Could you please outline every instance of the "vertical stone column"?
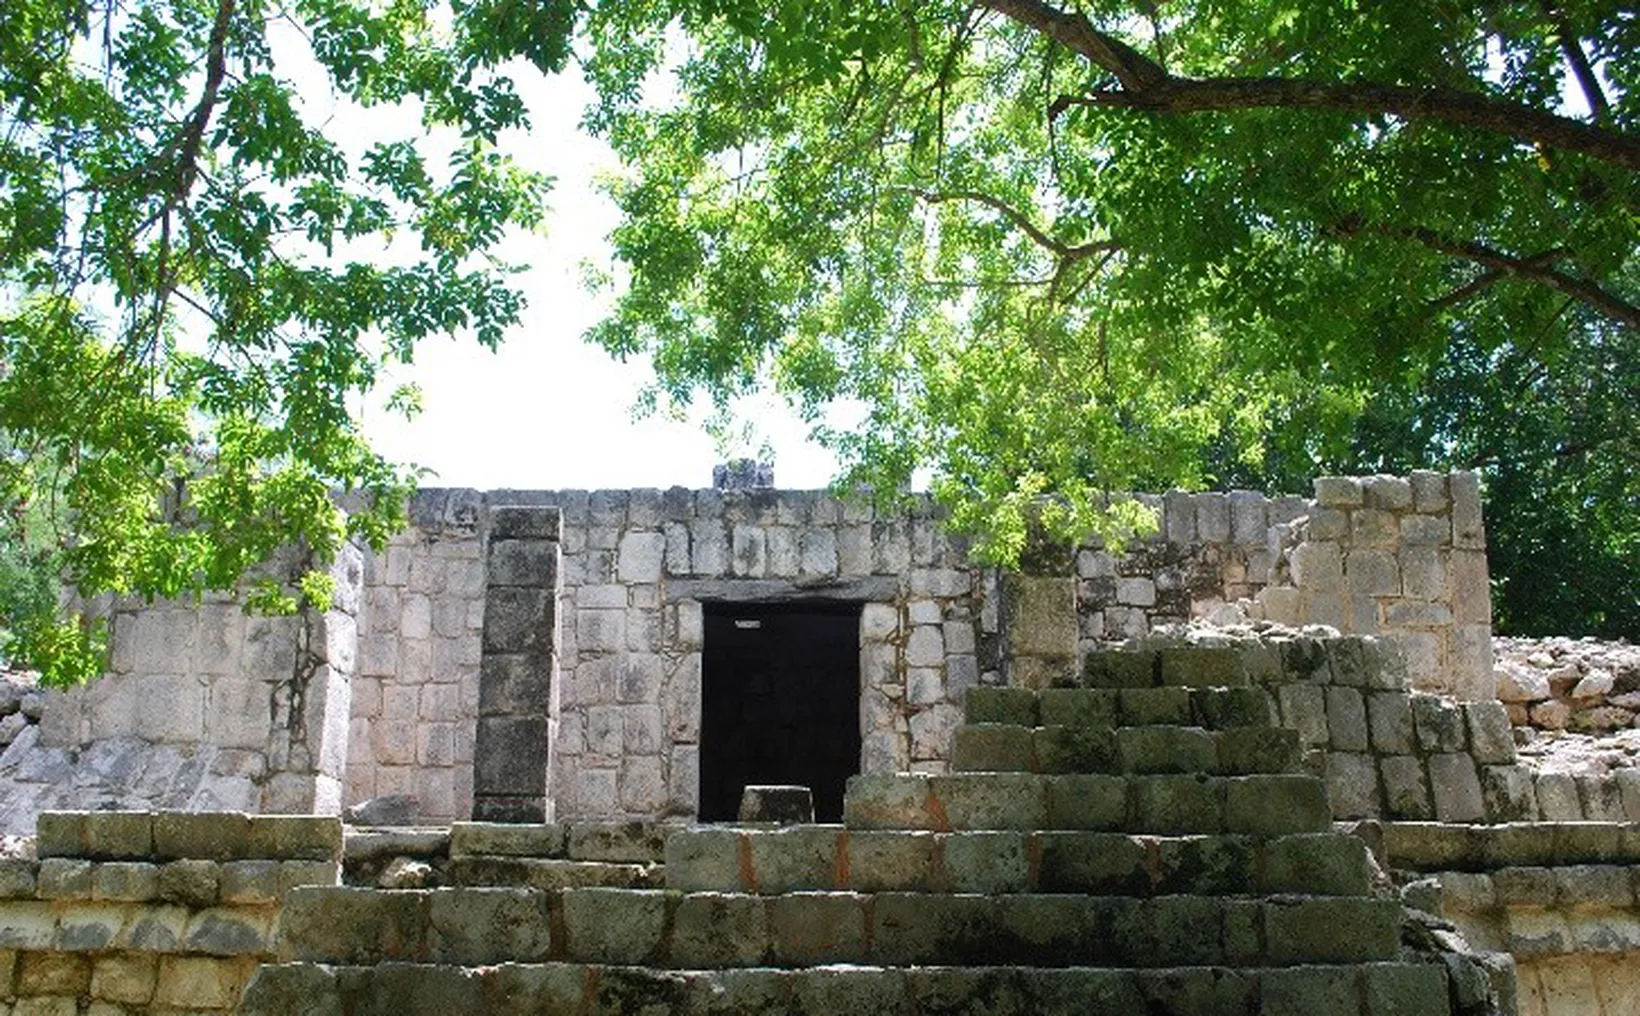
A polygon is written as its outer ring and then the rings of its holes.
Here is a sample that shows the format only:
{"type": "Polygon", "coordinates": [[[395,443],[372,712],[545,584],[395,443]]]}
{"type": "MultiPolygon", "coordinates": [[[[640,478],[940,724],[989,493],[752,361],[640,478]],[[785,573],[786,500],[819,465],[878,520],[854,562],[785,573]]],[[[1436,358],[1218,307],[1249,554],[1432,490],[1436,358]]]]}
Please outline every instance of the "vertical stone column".
{"type": "Polygon", "coordinates": [[[487,591],[484,610],[474,771],[473,819],[481,821],[542,822],[552,817],[547,795],[552,745],[558,713],[556,611],[560,548],[560,514],[557,508],[504,506],[492,509],[487,544],[487,591]]]}

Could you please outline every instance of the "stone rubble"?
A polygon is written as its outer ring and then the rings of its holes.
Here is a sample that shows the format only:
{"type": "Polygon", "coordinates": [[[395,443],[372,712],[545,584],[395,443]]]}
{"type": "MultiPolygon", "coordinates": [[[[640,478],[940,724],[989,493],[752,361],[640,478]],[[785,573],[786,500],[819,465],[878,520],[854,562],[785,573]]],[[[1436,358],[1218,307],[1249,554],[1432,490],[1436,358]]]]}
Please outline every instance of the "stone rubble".
{"type": "Polygon", "coordinates": [[[1621,641],[1603,641],[1592,638],[1555,637],[1536,639],[1499,637],[1493,638],[1498,696],[1505,704],[1511,720],[1517,727],[1592,734],[1640,726],[1640,647],[1621,641]]]}

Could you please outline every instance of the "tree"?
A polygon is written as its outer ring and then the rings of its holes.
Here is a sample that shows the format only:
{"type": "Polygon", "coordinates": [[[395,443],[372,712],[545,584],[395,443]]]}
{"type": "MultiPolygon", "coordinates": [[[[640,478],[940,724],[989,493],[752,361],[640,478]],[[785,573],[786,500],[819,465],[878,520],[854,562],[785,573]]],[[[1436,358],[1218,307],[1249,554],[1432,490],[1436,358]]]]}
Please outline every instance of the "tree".
{"type": "MultiPolygon", "coordinates": [[[[726,399],[770,382],[815,415],[837,400],[863,405],[865,425],[821,433],[847,457],[854,478],[891,491],[924,468],[961,525],[986,529],[993,555],[1017,553],[1026,508],[1042,493],[1060,494],[1066,531],[1092,523],[1099,490],[1207,482],[1263,470],[1269,455],[1302,450],[1311,465],[1343,459],[1373,405],[1423,391],[1460,342],[1483,362],[1570,363],[1599,343],[1632,345],[1640,320],[1635,254],[1640,140],[1634,91],[1640,22],[1625,5],[1597,0],[1514,0],[1406,5],[1203,0],[989,0],[877,5],[643,1],[600,5],[587,16],[588,69],[602,96],[589,118],[631,167],[612,190],[625,215],[614,236],[619,303],[593,336],[618,355],[652,355],[663,400],[726,399]],[[668,72],[672,98],[656,104],[653,79],[668,72]],[[1305,427],[1271,445],[1279,427],[1305,427]]],[[[1423,448],[1447,458],[1478,444],[1423,448]]]]}
{"type": "MultiPolygon", "coordinates": [[[[348,537],[380,542],[398,524],[413,473],[372,452],[354,418],[386,364],[409,360],[424,337],[470,330],[491,347],[517,318],[522,299],[490,250],[508,229],[538,224],[547,180],[519,169],[498,147],[503,132],[528,127],[523,104],[499,63],[521,55],[544,71],[564,65],[571,17],[569,4],[458,0],[446,5],[408,0],[10,0],[0,8],[0,532],[0,650],[62,684],[99,671],[97,634],[84,619],[60,614],[54,589],[59,575],[84,592],[166,597],[228,587],[280,545],[300,542],[311,551],[311,570],[261,585],[253,601],[275,611],[328,602],[322,565],[348,537]],[[308,113],[293,81],[292,59],[309,61],[338,97],[387,110],[404,124],[403,137],[352,153],[308,113]],[[361,491],[363,510],[344,515],[334,494],[361,491]],[[449,155],[436,160],[419,141],[430,135],[449,155]]],[[[413,409],[414,392],[398,391],[388,401],[413,409]]]]}

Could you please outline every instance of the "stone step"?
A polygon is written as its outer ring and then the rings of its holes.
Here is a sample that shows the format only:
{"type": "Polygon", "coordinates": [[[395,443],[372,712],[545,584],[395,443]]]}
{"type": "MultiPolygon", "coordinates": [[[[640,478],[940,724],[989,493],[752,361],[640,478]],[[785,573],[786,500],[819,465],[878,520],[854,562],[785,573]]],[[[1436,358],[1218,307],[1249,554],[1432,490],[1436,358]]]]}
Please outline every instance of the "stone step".
{"type": "Polygon", "coordinates": [[[343,1012],[480,1016],[627,1016],[761,1016],[772,1013],[830,1016],[847,1013],[917,1016],[1125,1016],[1142,1013],[1160,1016],[1450,1016],[1452,1012],[1445,969],[1434,964],[1390,962],[1354,965],[1312,965],[1276,968],[1179,967],[1155,969],[1076,967],[1053,969],[991,965],[968,967],[829,967],[793,970],[767,969],[662,971],[640,967],[549,963],[471,967],[398,964],[335,967],[297,963],[262,966],[247,991],[239,1016],[338,1016],[343,1012]]]}
{"type": "Polygon", "coordinates": [[[662,888],[667,883],[663,865],[653,863],[633,864],[572,860],[553,858],[466,855],[452,858],[446,868],[446,878],[450,885],[478,887],[488,886],[551,889],[591,887],[639,888],[662,888]]]}
{"type": "Polygon", "coordinates": [[[1255,895],[1284,893],[1363,896],[1370,890],[1367,844],[1355,837],[1331,832],[1293,835],[1272,840],[1223,835],[1158,838],[1094,832],[851,832],[839,826],[807,826],[778,829],[742,829],[706,826],[676,833],[667,844],[667,887],[683,891],[780,894],[798,891],[1028,893],[1085,893],[1144,897],[1164,895],[1255,895]]]}
{"type": "Polygon", "coordinates": [[[1197,726],[1212,729],[1276,726],[1276,718],[1268,693],[1257,687],[1219,688],[1155,687],[1131,688],[1054,688],[1037,691],[1022,688],[981,686],[969,689],[964,703],[968,723],[1002,723],[1023,726],[1090,726],[1097,727],[1163,725],[1197,726]]]}
{"type": "Polygon", "coordinates": [[[1362,963],[1395,958],[1402,912],[1396,900],[1298,895],[1247,899],[1179,895],[1148,898],[1044,894],[800,893],[773,896],[616,889],[448,889],[392,891],[304,887],[291,892],[281,919],[281,959],[358,964],[401,961],[471,965],[552,960],[675,968],[798,967],[840,963],[871,965],[949,965],[1013,963],[1044,967],[1087,965],[1154,967],[1185,965],[1290,966],[1311,963],[1362,963]]]}
{"type": "Polygon", "coordinates": [[[677,823],[635,822],[589,822],[526,824],[459,822],[450,827],[450,857],[493,856],[529,857],[626,864],[655,864],[663,860],[665,838],[682,825],[677,823]]]}
{"type": "Polygon", "coordinates": [[[1292,774],[1238,776],[985,773],[926,774],[898,773],[851,776],[844,804],[844,825],[853,830],[922,830],[939,832],[977,830],[1086,830],[1158,835],[1233,834],[1266,837],[1331,830],[1331,813],[1323,783],[1314,777],[1292,774]]]}
{"type": "Polygon", "coordinates": [[[1573,865],[1640,865],[1640,823],[1588,822],[1524,823],[1477,825],[1430,822],[1395,822],[1382,824],[1382,848],[1388,867],[1416,871],[1487,871],[1507,867],[1530,866],[1550,867],[1573,865]]]}
{"type": "Polygon", "coordinates": [[[990,723],[965,725],[956,729],[951,760],[953,769],[959,772],[1095,773],[1244,775],[1301,771],[1303,751],[1297,730],[1254,726],[1211,731],[1197,726],[1154,725],[1116,728],[1088,726],[1049,726],[1031,727],[990,723]]]}

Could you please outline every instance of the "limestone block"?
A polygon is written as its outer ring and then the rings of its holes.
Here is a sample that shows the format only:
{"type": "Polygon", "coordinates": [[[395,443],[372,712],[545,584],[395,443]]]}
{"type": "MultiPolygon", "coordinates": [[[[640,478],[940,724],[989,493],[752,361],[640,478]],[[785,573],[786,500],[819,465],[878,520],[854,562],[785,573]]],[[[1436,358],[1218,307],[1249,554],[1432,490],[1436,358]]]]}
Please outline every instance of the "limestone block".
{"type": "Polygon", "coordinates": [[[1453,472],[1450,477],[1450,487],[1452,503],[1453,544],[1457,547],[1467,549],[1480,549],[1484,547],[1484,531],[1478,473],[1473,471],[1453,472]]]}
{"type": "Polygon", "coordinates": [[[567,953],[571,959],[604,963],[635,964],[659,956],[665,929],[667,904],[664,892],[589,888],[569,890],[563,894],[562,907],[567,953]]]}
{"type": "Polygon", "coordinates": [[[80,952],[93,952],[106,950],[115,945],[129,917],[134,913],[141,913],[142,909],[123,904],[101,903],[78,903],[60,906],[56,947],[65,951],[80,952]]]}
{"type": "MultiPolygon", "coordinates": [[[[1397,954],[1401,906],[1397,901],[1341,898],[1302,898],[1264,904],[1264,920],[1267,953],[1272,964],[1313,963],[1361,963],[1395,958],[1397,954]]],[[[1314,1009],[1309,1012],[1348,1012],[1348,1007],[1336,1009],[1314,1009]]],[[[1327,974],[1337,980],[1335,971],[1327,974]]]]}
{"type": "Polygon", "coordinates": [[[1460,704],[1451,702],[1434,695],[1413,694],[1411,704],[1419,745],[1423,750],[1433,752],[1460,752],[1465,750],[1468,744],[1464,710],[1460,704]]]}
{"type": "MultiPolygon", "coordinates": [[[[556,602],[552,589],[523,587],[493,587],[486,596],[482,640],[484,652],[515,653],[551,653],[556,602]]],[[[596,612],[580,611],[582,615],[596,612]]]]}
{"type": "Polygon", "coordinates": [[[1308,528],[1306,532],[1309,539],[1319,541],[1342,541],[1350,538],[1350,517],[1347,511],[1319,506],[1310,511],[1308,528]]]}
{"type": "Polygon", "coordinates": [[[1076,584],[1074,579],[1010,574],[1004,578],[1005,594],[1009,602],[1009,644],[1015,654],[1074,661],[1078,638],[1077,616],[1075,604],[1076,584]]]}
{"type": "Polygon", "coordinates": [[[838,571],[839,561],[837,538],[834,530],[823,528],[808,528],[801,531],[799,573],[804,577],[836,575],[838,571]]]}
{"type": "Polygon", "coordinates": [[[164,743],[197,744],[203,736],[207,685],[196,677],[158,672],[145,672],[139,680],[141,691],[137,709],[137,728],[132,732],[148,740],[164,743]]]}
{"type": "Polygon", "coordinates": [[[872,525],[872,570],[878,574],[898,575],[907,572],[911,565],[909,527],[904,524],[879,520],[872,525]]]}
{"type": "Polygon", "coordinates": [[[1195,495],[1197,538],[1204,543],[1228,543],[1231,537],[1232,525],[1229,499],[1225,494],[1208,492],[1195,495]]]}
{"type": "Polygon", "coordinates": [[[1413,470],[1409,477],[1414,510],[1420,513],[1439,514],[1448,512],[1450,508],[1447,478],[1445,473],[1426,470],[1413,470]]]}
{"type": "Polygon", "coordinates": [[[1304,744],[1308,746],[1324,746],[1331,742],[1324,690],[1320,686],[1293,684],[1280,686],[1277,693],[1282,725],[1298,731],[1304,744]]]}
{"type": "Polygon", "coordinates": [[[1349,508],[1362,505],[1364,497],[1364,489],[1360,479],[1352,477],[1329,477],[1317,477],[1314,482],[1315,499],[1317,504],[1326,507],[1338,507],[1349,508]]]}
{"type": "Polygon", "coordinates": [[[118,954],[98,957],[94,962],[90,986],[91,997],[104,1001],[136,1006],[146,1005],[153,997],[157,981],[159,958],[151,955],[131,954],[118,954]]]}
{"type": "Polygon", "coordinates": [[[222,907],[200,911],[190,916],[184,936],[186,951],[214,956],[261,956],[273,951],[275,939],[274,931],[275,911],[265,908],[237,907],[222,907]]]}
{"type": "Polygon", "coordinates": [[[67,900],[78,900],[91,899],[92,893],[94,864],[88,861],[76,858],[51,857],[40,861],[37,876],[37,893],[40,899],[67,900]]]}
{"type": "Polygon", "coordinates": [[[1609,775],[1580,774],[1576,779],[1582,813],[1586,820],[1600,822],[1621,822],[1625,820],[1621,789],[1615,778],[1609,775]]]}
{"type": "Polygon", "coordinates": [[[501,962],[538,962],[548,954],[551,937],[547,894],[538,891],[507,888],[457,888],[429,894],[428,937],[429,958],[436,962],[469,965],[491,964],[501,962]]]}
{"type": "Polygon", "coordinates": [[[926,760],[945,759],[950,757],[950,746],[954,731],[962,721],[962,709],[951,702],[940,702],[918,712],[910,718],[911,756],[912,760],[926,760]]]}
{"type": "Polygon", "coordinates": [[[161,958],[154,1001],[155,1006],[229,1009],[235,1004],[252,968],[240,961],[188,956],[166,956],[161,958]]]}
{"type": "Polygon", "coordinates": [[[658,815],[665,806],[667,792],[660,759],[654,756],[642,757],[622,757],[619,769],[618,798],[622,811],[629,814],[648,815],[658,815]]]}
{"type": "Polygon", "coordinates": [[[628,613],[622,610],[578,609],[576,613],[576,635],[579,652],[583,654],[614,653],[624,650],[627,644],[626,622],[628,613]]]}
{"type": "Polygon", "coordinates": [[[1418,758],[1408,755],[1392,755],[1380,758],[1379,765],[1385,801],[1385,817],[1406,821],[1427,821],[1434,818],[1434,810],[1423,764],[1418,758]]]}
{"type": "Polygon", "coordinates": [[[1144,577],[1116,578],[1116,599],[1118,603],[1127,606],[1152,607],[1157,603],[1157,585],[1151,578],[1144,577]]]}
{"type": "Polygon", "coordinates": [[[1376,817],[1382,813],[1376,768],[1373,757],[1369,754],[1334,751],[1326,755],[1326,772],[1327,794],[1334,818],[1341,819],[1376,817]]]}
{"type": "Polygon", "coordinates": [[[1231,538],[1237,544],[1263,546],[1267,536],[1268,521],[1266,511],[1268,500],[1264,495],[1253,491],[1237,490],[1231,492],[1228,497],[1231,520],[1231,538]]]}
{"type": "Polygon", "coordinates": [[[726,575],[729,570],[729,541],[722,522],[716,519],[697,519],[688,524],[690,543],[690,574],[702,577],[716,577],[726,575]]]}
{"type": "Polygon", "coordinates": [[[731,574],[741,577],[763,577],[767,572],[767,558],[766,531],[761,527],[745,525],[735,525],[732,529],[730,568],[731,574]]]}
{"type": "Polygon", "coordinates": [[[766,572],[769,576],[794,577],[801,573],[801,561],[800,530],[786,526],[776,526],[765,529],[767,561],[766,572]]]}
{"type": "Polygon", "coordinates": [[[1163,496],[1163,517],[1162,530],[1168,543],[1179,545],[1187,545],[1196,541],[1197,535],[1195,497],[1188,492],[1181,490],[1171,490],[1163,496]]]}
{"type": "Polygon", "coordinates": [[[1364,508],[1351,512],[1351,540],[1355,546],[1392,546],[1398,542],[1400,534],[1399,518],[1392,512],[1368,508],[1364,508]]]}
{"type": "Polygon", "coordinates": [[[1513,763],[1516,757],[1512,729],[1502,703],[1496,701],[1484,702],[1469,702],[1462,704],[1468,730],[1470,749],[1477,763],[1484,765],[1504,765],[1513,763]]]}
{"type": "Polygon", "coordinates": [[[1300,623],[1300,592],[1295,588],[1267,586],[1256,594],[1255,600],[1262,608],[1265,619],[1275,624],[1296,625],[1300,623]]]}
{"type": "Polygon", "coordinates": [[[158,868],[153,864],[142,862],[105,862],[96,865],[93,872],[92,899],[125,902],[144,902],[155,898],[158,894],[158,868]]]}
{"type": "Polygon", "coordinates": [[[905,661],[909,667],[938,667],[943,664],[945,656],[945,647],[941,627],[936,624],[923,624],[912,628],[905,650],[905,661]]]}
{"type": "Polygon", "coordinates": [[[1470,822],[1480,820],[1486,812],[1478,776],[1473,759],[1468,754],[1452,753],[1431,754],[1428,760],[1429,772],[1437,819],[1442,822],[1470,822]]]}
{"type": "Polygon", "coordinates": [[[1385,625],[1393,629],[1416,628],[1446,628],[1452,624],[1451,610],[1443,603],[1412,600],[1400,600],[1389,603],[1385,612],[1385,625]]]}
{"type": "Polygon", "coordinates": [[[1367,698],[1370,733],[1373,749],[1380,753],[1406,754],[1413,751],[1415,731],[1410,698],[1404,692],[1373,692],[1367,698]]]}
{"type": "Polygon", "coordinates": [[[1343,587],[1343,560],[1339,544],[1331,542],[1304,542],[1294,549],[1292,564],[1294,582],[1299,588],[1319,592],[1338,593],[1343,587]]]}
{"type": "Polygon", "coordinates": [[[1404,547],[1417,547],[1421,549],[1436,549],[1450,546],[1451,536],[1451,528],[1448,519],[1443,516],[1421,515],[1406,515],[1400,519],[1400,538],[1404,547]]]}
{"type": "Polygon", "coordinates": [[[1402,590],[1398,563],[1395,555],[1383,550],[1367,549],[1353,549],[1346,555],[1344,567],[1350,591],[1353,595],[1370,597],[1399,595],[1402,590]]]}
{"type": "Polygon", "coordinates": [[[1336,686],[1326,687],[1325,696],[1328,728],[1332,747],[1337,750],[1348,752],[1364,752],[1368,750],[1369,740],[1366,706],[1361,694],[1356,688],[1336,686]]]}
{"type": "Polygon", "coordinates": [[[1365,507],[1398,512],[1403,512],[1413,507],[1415,495],[1410,479],[1386,475],[1375,475],[1362,479],[1365,507]]]}
{"type": "MultiPolygon", "coordinates": [[[[680,966],[699,969],[715,969],[760,965],[769,950],[769,939],[764,900],[756,897],[698,893],[686,896],[679,903],[674,920],[670,954],[672,961],[680,966]]],[[[774,999],[757,999],[753,1004],[724,1011],[754,1013],[774,1004],[774,999]]],[[[717,1003],[737,993],[720,985],[714,993],[717,1003]]],[[[725,969],[724,974],[736,973],[725,969]]]]}
{"type": "Polygon", "coordinates": [[[1409,685],[1414,688],[1430,690],[1448,690],[1449,674],[1446,669],[1445,640],[1440,632],[1412,631],[1396,632],[1395,637],[1404,655],[1405,671],[1409,685]]]}
{"type": "Polygon", "coordinates": [[[36,854],[40,857],[81,857],[102,860],[135,860],[148,858],[153,851],[152,817],[147,811],[125,812],[41,812],[36,821],[36,854]]]}

